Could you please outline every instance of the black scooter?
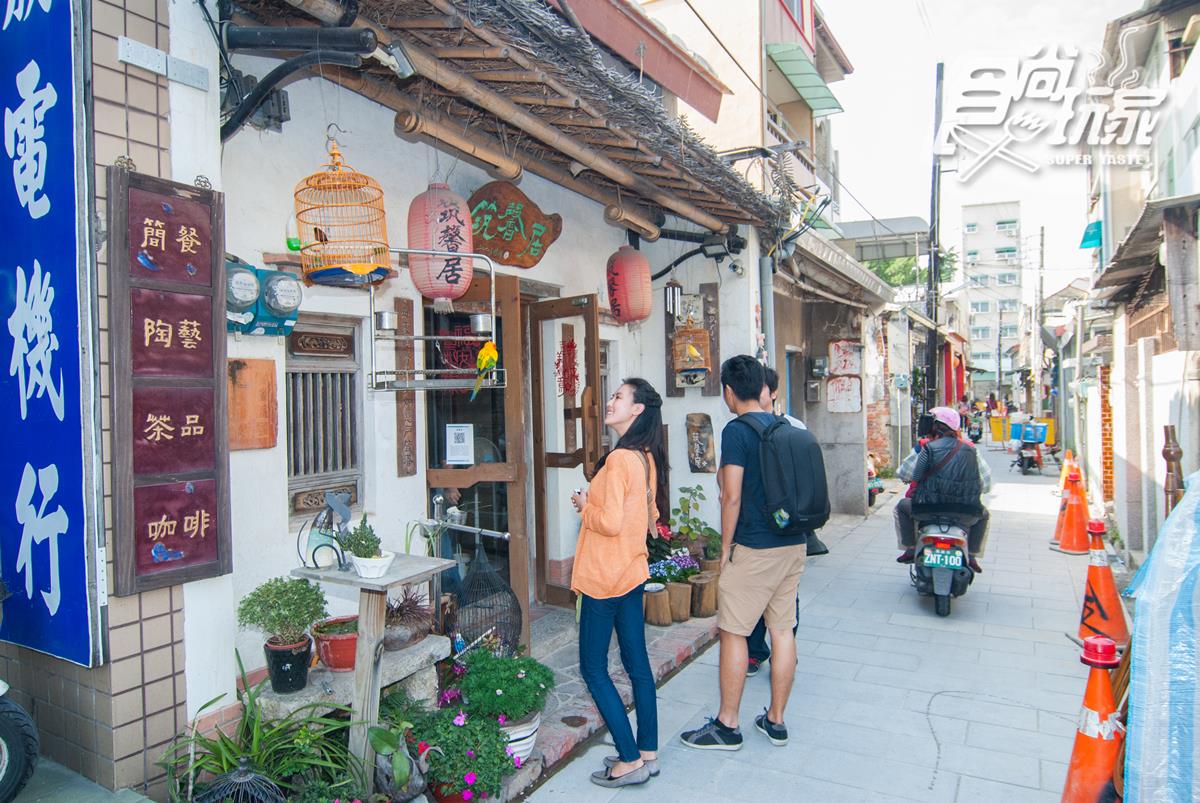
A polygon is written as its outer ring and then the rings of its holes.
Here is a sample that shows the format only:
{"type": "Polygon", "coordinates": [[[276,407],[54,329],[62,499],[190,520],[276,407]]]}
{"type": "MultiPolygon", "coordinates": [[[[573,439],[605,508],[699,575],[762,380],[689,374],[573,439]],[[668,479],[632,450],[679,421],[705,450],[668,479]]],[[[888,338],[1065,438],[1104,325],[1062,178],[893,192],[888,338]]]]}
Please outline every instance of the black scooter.
{"type": "Polygon", "coordinates": [[[967,429],[967,435],[973,444],[978,444],[981,440],[983,436],[983,425],[980,415],[977,413],[970,417],[967,429]]]}

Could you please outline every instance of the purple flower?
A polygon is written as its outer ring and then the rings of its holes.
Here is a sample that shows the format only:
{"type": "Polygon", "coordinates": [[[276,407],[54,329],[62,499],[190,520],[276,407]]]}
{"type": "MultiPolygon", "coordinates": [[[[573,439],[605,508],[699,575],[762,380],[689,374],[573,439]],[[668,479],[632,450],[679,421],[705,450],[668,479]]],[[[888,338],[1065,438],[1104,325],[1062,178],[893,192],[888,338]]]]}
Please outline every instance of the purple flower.
{"type": "Polygon", "coordinates": [[[505,751],[506,755],[511,756],[509,757],[513,756],[514,752],[513,748],[506,746],[505,751]]]}
{"type": "Polygon", "coordinates": [[[469,786],[474,784],[477,779],[477,776],[475,772],[471,771],[472,772],[467,772],[464,776],[464,782],[469,786]]]}
{"type": "Polygon", "coordinates": [[[475,752],[471,749],[467,750],[466,755],[470,758],[475,758],[475,752]]]}
{"type": "Polygon", "coordinates": [[[464,800],[471,800],[474,795],[470,789],[466,789],[462,791],[461,795],[464,800]]]}
{"type": "Polygon", "coordinates": [[[513,760],[514,766],[519,769],[522,765],[522,758],[518,755],[514,755],[513,760]]]}
{"type": "Polygon", "coordinates": [[[453,724],[460,727],[464,726],[466,722],[467,718],[465,714],[462,710],[459,710],[458,714],[453,720],[453,724]]]}
{"type": "Polygon", "coordinates": [[[452,667],[453,674],[456,676],[462,676],[466,671],[466,667],[463,665],[458,663],[454,663],[452,667]]]}
{"type": "Polygon", "coordinates": [[[505,715],[502,714],[498,716],[497,720],[498,724],[503,725],[506,723],[506,719],[507,719],[505,715]]]}

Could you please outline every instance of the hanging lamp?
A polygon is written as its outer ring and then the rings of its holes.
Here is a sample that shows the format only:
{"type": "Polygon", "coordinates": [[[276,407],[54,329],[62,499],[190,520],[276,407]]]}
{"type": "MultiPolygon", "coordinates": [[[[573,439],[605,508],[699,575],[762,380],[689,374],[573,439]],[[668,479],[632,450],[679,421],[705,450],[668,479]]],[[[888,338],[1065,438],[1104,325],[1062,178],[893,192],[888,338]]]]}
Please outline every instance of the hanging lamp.
{"type": "MultiPolygon", "coordinates": [[[[443,183],[431,183],[426,191],[413,199],[408,211],[408,241],[409,248],[468,253],[473,251],[472,225],[467,201],[443,183]]],[[[470,258],[410,254],[408,260],[412,280],[421,295],[432,300],[435,311],[444,313],[453,311],[453,302],[465,294],[473,281],[473,264],[470,258]]]]}
{"type": "Polygon", "coordinates": [[[652,292],[649,262],[640,252],[627,245],[622,245],[610,257],[607,263],[607,283],[610,309],[617,321],[623,324],[644,320],[650,316],[652,304],[652,292]]]}

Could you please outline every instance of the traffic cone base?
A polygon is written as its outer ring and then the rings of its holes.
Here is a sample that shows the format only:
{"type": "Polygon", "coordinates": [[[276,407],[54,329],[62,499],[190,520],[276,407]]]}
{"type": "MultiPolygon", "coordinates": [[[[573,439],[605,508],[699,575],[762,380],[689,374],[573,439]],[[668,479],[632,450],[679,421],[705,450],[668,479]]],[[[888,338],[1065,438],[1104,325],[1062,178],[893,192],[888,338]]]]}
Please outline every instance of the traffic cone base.
{"type": "Polygon", "coordinates": [[[1077,731],[1062,797],[1062,803],[1096,803],[1101,792],[1111,780],[1124,735],[1115,707],[1108,669],[1117,664],[1116,647],[1112,640],[1102,637],[1088,637],[1084,642],[1083,662],[1091,666],[1077,727],[1077,731]]]}
{"type": "Polygon", "coordinates": [[[1090,539],[1089,563],[1079,631],[1080,640],[1092,636],[1105,636],[1118,645],[1126,645],[1129,640],[1129,632],[1103,542],[1105,527],[1103,520],[1089,520],[1087,527],[1090,539]]]}

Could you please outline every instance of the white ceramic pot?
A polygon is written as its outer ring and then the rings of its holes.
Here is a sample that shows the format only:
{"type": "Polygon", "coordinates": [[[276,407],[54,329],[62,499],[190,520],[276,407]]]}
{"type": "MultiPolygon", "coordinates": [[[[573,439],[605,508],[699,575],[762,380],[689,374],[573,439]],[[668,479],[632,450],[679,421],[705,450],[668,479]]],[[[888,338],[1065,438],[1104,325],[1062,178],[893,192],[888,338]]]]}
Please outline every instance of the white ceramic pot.
{"type": "Polygon", "coordinates": [[[540,725],[540,710],[532,715],[516,722],[504,724],[501,728],[508,739],[508,746],[513,752],[513,757],[519,757],[523,763],[528,759],[534,749],[536,738],[540,725]]]}
{"type": "Polygon", "coordinates": [[[666,588],[665,584],[656,582],[647,582],[644,586],[645,593],[652,593],[664,590],[666,588]]]}
{"type": "Polygon", "coordinates": [[[353,555],[349,556],[358,576],[368,579],[376,579],[384,576],[388,570],[395,557],[394,552],[384,550],[379,558],[363,558],[353,555]]]}

